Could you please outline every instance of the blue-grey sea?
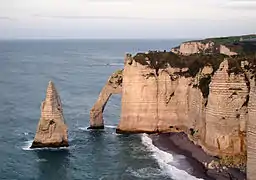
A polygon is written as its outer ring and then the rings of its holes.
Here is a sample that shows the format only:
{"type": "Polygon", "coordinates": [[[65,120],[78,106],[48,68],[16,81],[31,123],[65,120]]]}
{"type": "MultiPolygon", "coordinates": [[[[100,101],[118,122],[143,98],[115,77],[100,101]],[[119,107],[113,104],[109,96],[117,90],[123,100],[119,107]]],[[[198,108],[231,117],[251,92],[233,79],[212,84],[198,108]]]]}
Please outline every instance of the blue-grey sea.
{"type": "Polygon", "coordinates": [[[89,112],[109,76],[115,71],[123,68],[124,55],[128,52],[133,54],[150,50],[169,50],[173,47],[180,44],[183,40],[9,40],[0,42],[0,180],[75,180],[127,180],[146,179],[150,180],[189,179],[196,179],[183,170],[179,170],[175,164],[175,159],[173,155],[160,150],[152,144],[151,139],[146,135],[119,135],[114,132],[120,117],[121,95],[112,96],[105,109],[104,115],[106,130],[87,130],[89,123],[89,112]],[[28,149],[34,137],[40,114],[40,104],[45,97],[46,89],[49,80],[53,81],[60,95],[63,105],[65,119],[69,129],[69,135],[70,147],[56,150],[50,149],[33,150],[28,149]]]}

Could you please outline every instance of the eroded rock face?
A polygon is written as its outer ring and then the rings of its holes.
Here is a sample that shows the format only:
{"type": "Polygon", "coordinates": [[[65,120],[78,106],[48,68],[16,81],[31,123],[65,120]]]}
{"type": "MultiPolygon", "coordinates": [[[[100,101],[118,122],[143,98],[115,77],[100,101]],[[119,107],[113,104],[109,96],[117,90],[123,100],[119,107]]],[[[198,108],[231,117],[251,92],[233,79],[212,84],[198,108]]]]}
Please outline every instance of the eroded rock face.
{"type": "Polygon", "coordinates": [[[249,108],[248,113],[249,114],[247,136],[247,179],[250,180],[254,180],[256,176],[256,170],[255,172],[256,166],[256,90],[255,79],[252,79],[250,82],[251,86],[250,91],[249,108]]]}
{"type": "Polygon", "coordinates": [[[169,66],[165,68],[161,68],[157,70],[146,65],[143,65],[135,60],[131,56],[127,56],[125,62],[125,66],[123,74],[122,105],[121,120],[117,129],[118,132],[167,132],[172,130],[172,127],[181,127],[186,124],[189,127],[193,127],[200,126],[200,123],[196,124],[196,120],[202,116],[203,109],[202,108],[203,97],[199,89],[193,88],[192,83],[195,80],[191,77],[181,77],[176,73],[184,73],[188,71],[188,68],[173,68],[169,66]]]}
{"type": "Polygon", "coordinates": [[[247,108],[245,105],[247,98],[249,92],[245,75],[243,74],[236,75],[232,74],[228,74],[228,62],[226,59],[220,66],[214,75],[211,80],[210,87],[210,92],[208,98],[208,103],[206,107],[206,112],[205,127],[206,131],[204,140],[209,147],[215,149],[214,152],[220,151],[224,151],[226,153],[236,154],[245,151],[245,138],[246,128],[247,114],[246,116],[247,108]]]}
{"type": "MultiPolygon", "coordinates": [[[[229,64],[227,60],[223,60],[216,72],[209,64],[200,69],[195,77],[189,76],[187,74],[188,69],[184,68],[171,67],[168,63],[162,66],[157,66],[158,62],[153,65],[146,64],[150,61],[148,57],[145,58],[145,63],[137,60],[130,56],[126,56],[125,67],[123,73],[122,102],[121,119],[116,131],[121,133],[134,132],[147,132],[151,133],[158,132],[166,132],[176,130],[182,130],[192,135],[196,143],[200,144],[208,153],[215,155],[234,155],[246,152],[246,138],[247,108],[246,102],[248,98],[249,88],[245,75],[241,73],[239,74],[229,73],[229,64]]],[[[160,57],[160,59],[166,56],[164,55],[160,57]]],[[[152,54],[148,56],[154,57],[152,54]]]]}
{"type": "Polygon", "coordinates": [[[117,128],[117,131],[136,132],[153,132],[157,131],[157,125],[158,121],[157,112],[157,84],[155,74],[155,70],[134,61],[131,56],[127,56],[125,60],[125,67],[123,73],[122,103],[121,114],[121,120],[117,128]]]}
{"type": "Polygon", "coordinates": [[[177,53],[179,53],[183,55],[189,55],[199,53],[206,52],[208,50],[213,48],[214,44],[213,42],[204,43],[200,42],[184,42],[186,43],[182,43],[179,48],[174,48],[173,47],[172,52],[177,53]]]}
{"type": "Polygon", "coordinates": [[[237,53],[236,52],[232,52],[229,48],[223,45],[220,45],[220,53],[223,54],[230,56],[237,55],[237,53]]]}
{"type": "Polygon", "coordinates": [[[215,43],[210,41],[206,43],[200,42],[201,41],[197,41],[193,42],[186,42],[182,43],[179,47],[173,48],[171,51],[174,53],[183,55],[188,56],[192,54],[205,53],[217,53],[224,54],[228,56],[238,55],[237,54],[237,53],[232,51],[227,47],[224,45],[215,44],[215,43]]]}
{"type": "Polygon", "coordinates": [[[68,145],[68,137],[67,126],[65,123],[64,119],[62,106],[60,98],[56,89],[53,83],[53,82],[50,81],[47,88],[46,96],[45,101],[42,102],[41,107],[41,116],[38,125],[36,134],[33,142],[31,148],[53,147],[67,147],[68,145]]]}
{"type": "Polygon", "coordinates": [[[90,125],[89,129],[103,129],[104,127],[103,112],[108,100],[111,96],[113,94],[120,94],[122,89],[122,83],[123,79],[122,70],[118,70],[110,76],[110,77],[101,91],[97,100],[90,112],[90,125]]]}

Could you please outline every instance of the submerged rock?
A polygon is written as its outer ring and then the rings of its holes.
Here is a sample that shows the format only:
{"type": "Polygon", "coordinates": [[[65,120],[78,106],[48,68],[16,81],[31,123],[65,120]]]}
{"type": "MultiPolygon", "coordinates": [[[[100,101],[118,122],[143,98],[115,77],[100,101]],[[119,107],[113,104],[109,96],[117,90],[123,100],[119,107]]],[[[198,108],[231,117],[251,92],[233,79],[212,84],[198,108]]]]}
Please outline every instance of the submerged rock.
{"type": "Polygon", "coordinates": [[[46,96],[45,101],[42,102],[41,107],[41,116],[38,125],[36,134],[33,142],[31,148],[53,147],[55,148],[60,147],[67,147],[68,145],[68,139],[67,126],[64,121],[64,119],[61,101],[57,91],[53,83],[53,82],[50,81],[47,88],[46,96]]]}

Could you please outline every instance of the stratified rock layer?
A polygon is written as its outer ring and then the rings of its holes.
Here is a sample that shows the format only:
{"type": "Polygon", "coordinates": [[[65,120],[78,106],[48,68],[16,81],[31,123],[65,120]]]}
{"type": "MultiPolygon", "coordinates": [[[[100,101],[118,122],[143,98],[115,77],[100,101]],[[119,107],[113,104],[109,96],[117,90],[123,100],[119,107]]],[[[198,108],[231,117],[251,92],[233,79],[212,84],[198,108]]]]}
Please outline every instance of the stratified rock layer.
{"type": "Polygon", "coordinates": [[[251,84],[250,94],[249,105],[249,109],[248,114],[249,112],[249,118],[247,130],[247,179],[250,180],[255,180],[256,178],[256,92],[255,79],[252,79],[250,84],[251,84]]]}
{"type": "Polygon", "coordinates": [[[58,147],[67,147],[68,145],[68,138],[67,127],[64,121],[64,119],[61,101],[57,91],[53,83],[53,82],[50,81],[47,88],[46,96],[45,101],[42,102],[41,107],[41,117],[38,125],[36,134],[33,142],[31,148],[53,147],[55,148],[58,147]]]}
{"type": "Polygon", "coordinates": [[[192,54],[203,53],[212,53],[214,52],[224,54],[230,56],[237,55],[237,53],[232,51],[227,46],[223,45],[217,44],[211,41],[202,43],[204,42],[197,41],[193,42],[186,42],[182,43],[179,47],[174,48],[171,50],[173,53],[180,54],[187,56],[192,54]]]}
{"type": "Polygon", "coordinates": [[[158,121],[157,112],[157,83],[155,79],[155,70],[136,62],[128,55],[125,60],[125,67],[123,71],[123,81],[122,96],[121,121],[118,126],[117,131],[136,132],[153,132],[157,131],[157,125],[158,121]]]}
{"type": "Polygon", "coordinates": [[[101,91],[97,100],[90,112],[90,125],[89,129],[103,129],[104,127],[104,125],[103,112],[108,100],[111,96],[113,94],[120,94],[122,90],[122,70],[119,70],[110,76],[110,77],[101,91]]]}
{"type": "Polygon", "coordinates": [[[179,53],[183,55],[190,55],[192,54],[206,52],[208,50],[212,49],[214,47],[214,43],[212,42],[205,43],[199,42],[186,42],[179,45],[181,46],[177,48],[173,48],[172,51],[172,52],[177,53],[179,53]]]}
{"type": "Polygon", "coordinates": [[[247,100],[247,97],[249,92],[245,75],[243,74],[233,75],[235,74],[228,74],[228,61],[224,61],[220,66],[211,79],[209,96],[208,97],[208,102],[206,108],[205,129],[205,133],[204,142],[209,146],[215,148],[215,152],[219,151],[223,151],[226,153],[236,154],[245,151],[245,144],[246,123],[247,117],[246,115],[247,107],[244,105],[247,100]]]}
{"type": "MultiPolygon", "coordinates": [[[[157,56],[152,54],[156,53],[160,54],[160,52],[150,52],[145,58],[145,62],[135,59],[128,55],[125,61],[125,67],[123,73],[122,104],[121,120],[117,128],[117,132],[125,133],[130,132],[166,132],[176,130],[181,130],[191,134],[197,143],[201,145],[208,153],[215,155],[231,155],[244,153],[246,149],[246,145],[245,134],[246,134],[247,108],[246,103],[249,90],[247,84],[248,83],[244,74],[240,74],[228,73],[229,67],[228,60],[225,60],[220,64],[218,69],[214,71],[210,65],[206,65],[202,68],[198,70],[196,77],[188,76],[189,69],[173,67],[169,64],[158,66],[162,61],[154,63],[149,57],[153,57],[163,58],[169,56],[163,52],[163,56],[157,56]]],[[[170,54],[170,58],[175,57],[170,54]]]]}
{"type": "MultiPolygon", "coordinates": [[[[169,52],[150,51],[145,53],[139,53],[134,56],[128,55],[125,58],[124,69],[122,75],[123,79],[121,87],[122,97],[121,119],[117,129],[117,133],[140,133],[144,132],[149,133],[163,132],[184,131],[194,143],[200,145],[207,153],[222,157],[223,162],[227,162],[227,166],[238,167],[244,171],[246,152],[248,156],[247,169],[247,178],[251,180],[255,180],[256,158],[256,92],[255,84],[256,72],[256,62],[255,57],[256,47],[256,42],[252,40],[248,41],[240,40],[236,37],[225,38],[213,38],[200,41],[182,43],[180,47],[174,48],[169,52]],[[239,163],[235,160],[239,159],[239,163]]],[[[104,99],[101,94],[99,99],[103,99],[102,103],[98,103],[99,110],[91,112],[91,125],[96,122],[97,126],[103,126],[102,112],[109,96],[108,94],[104,99]],[[98,123],[96,117],[100,117],[98,123]]],[[[103,92],[106,91],[104,87],[103,92]]]]}

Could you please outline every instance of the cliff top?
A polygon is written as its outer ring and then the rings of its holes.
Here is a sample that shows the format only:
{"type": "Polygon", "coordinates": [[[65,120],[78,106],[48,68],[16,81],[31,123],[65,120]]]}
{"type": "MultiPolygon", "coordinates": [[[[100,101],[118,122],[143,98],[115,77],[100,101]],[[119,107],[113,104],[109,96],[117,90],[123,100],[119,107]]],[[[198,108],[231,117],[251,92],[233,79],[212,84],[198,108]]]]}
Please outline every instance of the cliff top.
{"type": "Polygon", "coordinates": [[[169,64],[172,68],[188,68],[188,71],[183,73],[184,76],[188,77],[190,76],[195,77],[199,70],[205,66],[212,66],[214,71],[215,72],[218,68],[220,64],[224,59],[227,56],[220,54],[194,54],[187,56],[178,55],[174,53],[170,52],[149,51],[148,53],[139,53],[137,54],[133,57],[135,61],[143,65],[149,66],[151,68],[156,69],[157,74],[159,69],[162,69],[167,68],[169,64]]]}
{"type": "Polygon", "coordinates": [[[250,35],[234,36],[223,37],[209,38],[201,40],[197,40],[187,41],[190,42],[201,42],[206,43],[210,41],[215,43],[222,44],[228,44],[237,42],[241,42],[256,41],[256,34],[250,34],[250,35]]]}
{"type": "Polygon", "coordinates": [[[156,75],[159,69],[164,69],[170,66],[174,68],[188,68],[188,71],[179,74],[188,77],[190,76],[195,77],[199,70],[205,66],[213,66],[213,73],[218,69],[221,62],[226,58],[228,59],[229,63],[229,73],[233,73],[238,74],[242,72],[241,63],[243,61],[248,61],[248,65],[245,66],[246,69],[251,71],[254,75],[256,72],[256,34],[251,35],[237,36],[226,37],[210,38],[202,40],[190,41],[191,42],[201,42],[203,43],[214,42],[215,44],[212,51],[209,51],[191,54],[186,56],[178,53],[169,52],[165,51],[149,51],[145,53],[138,53],[133,57],[135,61],[143,65],[149,66],[151,68],[156,69],[156,75]],[[236,55],[228,56],[220,53],[220,51],[215,51],[218,45],[224,45],[230,49],[230,50],[239,53],[236,55]]]}
{"type": "Polygon", "coordinates": [[[239,54],[244,54],[248,55],[255,54],[256,52],[256,34],[249,34],[251,35],[233,36],[225,37],[209,38],[201,40],[189,41],[187,42],[200,42],[204,44],[211,42],[214,42],[216,46],[217,45],[224,45],[230,49],[231,51],[236,52],[239,54]]]}

